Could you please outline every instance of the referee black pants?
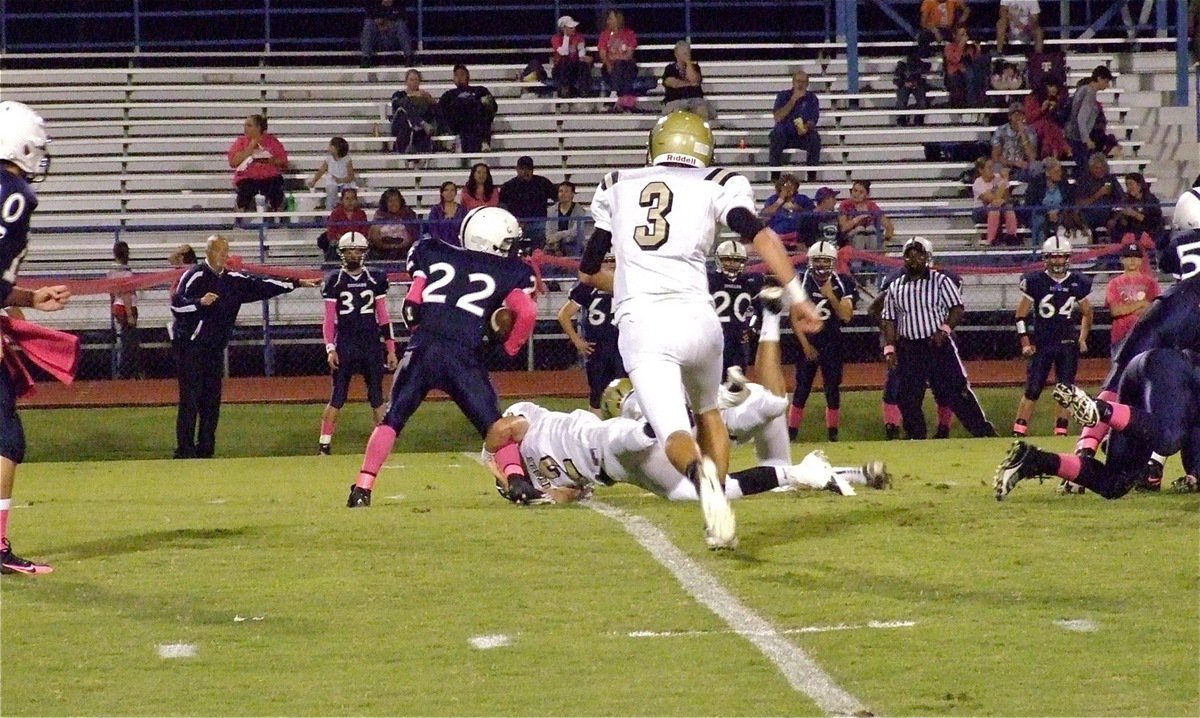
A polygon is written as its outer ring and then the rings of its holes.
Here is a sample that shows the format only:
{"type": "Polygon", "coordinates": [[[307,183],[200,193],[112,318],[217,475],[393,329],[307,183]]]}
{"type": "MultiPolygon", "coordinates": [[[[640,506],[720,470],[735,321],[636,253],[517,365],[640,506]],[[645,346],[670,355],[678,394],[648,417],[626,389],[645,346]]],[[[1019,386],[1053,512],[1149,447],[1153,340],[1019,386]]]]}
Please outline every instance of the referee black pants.
{"type": "Polygon", "coordinates": [[[208,458],[213,456],[215,449],[215,434],[218,422],[224,370],[224,347],[184,346],[178,350],[178,367],[179,396],[176,427],[177,439],[176,458],[208,458]]]}
{"type": "Polygon", "coordinates": [[[936,396],[947,398],[955,414],[966,429],[974,436],[995,436],[995,429],[987,419],[977,398],[971,389],[952,336],[940,347],[934,346],[931,340],[913,340],[899,339],[896,346],[899,389],[897,399],[905,432],[910,439],[926,439],[927,429],[923,406],[926,387],[931,387],[936,396]]]}

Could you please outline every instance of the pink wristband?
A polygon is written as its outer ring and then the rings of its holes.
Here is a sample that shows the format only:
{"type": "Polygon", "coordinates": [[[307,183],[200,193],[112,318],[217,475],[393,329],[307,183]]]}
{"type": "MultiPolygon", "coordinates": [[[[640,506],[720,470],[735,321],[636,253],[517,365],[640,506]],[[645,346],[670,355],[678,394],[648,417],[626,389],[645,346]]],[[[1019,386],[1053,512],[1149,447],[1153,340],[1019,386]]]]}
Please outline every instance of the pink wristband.
{"type": "Polygon", "coordinates": [[[895,346],[890,344],[883,347],[883,352],[884,356],[889,356],[895,354],[895,346]]]}

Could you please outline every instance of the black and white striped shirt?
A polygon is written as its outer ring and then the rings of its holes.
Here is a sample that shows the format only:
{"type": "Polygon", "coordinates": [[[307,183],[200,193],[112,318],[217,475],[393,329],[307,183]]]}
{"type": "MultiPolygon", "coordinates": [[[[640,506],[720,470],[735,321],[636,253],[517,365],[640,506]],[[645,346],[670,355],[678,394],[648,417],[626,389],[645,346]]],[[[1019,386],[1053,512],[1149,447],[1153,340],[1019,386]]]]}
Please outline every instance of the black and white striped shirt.
{"type": "Polygon", "coordinates": [[[926,277],[912,277],[904,273],[887,287],[881,318],[895,322],[898,337],[910,340],[922,340],[931,337],[946,320],[952,308],[961,304],[961,294],[956,284],[946,275],[931,269],[926,277]]]}

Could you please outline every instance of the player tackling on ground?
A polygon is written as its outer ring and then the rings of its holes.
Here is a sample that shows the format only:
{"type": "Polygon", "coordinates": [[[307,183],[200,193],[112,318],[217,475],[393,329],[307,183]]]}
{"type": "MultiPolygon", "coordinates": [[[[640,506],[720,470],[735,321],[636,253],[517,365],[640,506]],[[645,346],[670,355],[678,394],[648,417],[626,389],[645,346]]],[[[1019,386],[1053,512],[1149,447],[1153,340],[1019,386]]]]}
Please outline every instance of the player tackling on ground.
{"type": "Polygon", "coordinates": [[[596,228],[580,262],[580,280],[613,292],[621,355],[646,417],[674,468],[696,484],[706,524],[706,539],[710,548],[736,547],[736,523],[720,480],[728,471],[729,437],[717,408],[717,391],[721,381],[723,334],[708,290],[705,260],[713,249],[718,222],[723,222],[753,246],[791,297],[791,319],[796,332],[817,332],[822,324],[799,282],[779,237],[757,218],[751,185],[744,177],[724,169],[709,168],[713,155],[713,134],[707,122],[692,113],[675,112],[660,119],[649,134],[649,167],[610,172],[601,182],[590,205],[596,228]],[[603,256],[611,250],[616,258],[615,272],[602,269],[603,256]],[[696,436],[692,435],[687,406],[695,412],[696,436]]]}

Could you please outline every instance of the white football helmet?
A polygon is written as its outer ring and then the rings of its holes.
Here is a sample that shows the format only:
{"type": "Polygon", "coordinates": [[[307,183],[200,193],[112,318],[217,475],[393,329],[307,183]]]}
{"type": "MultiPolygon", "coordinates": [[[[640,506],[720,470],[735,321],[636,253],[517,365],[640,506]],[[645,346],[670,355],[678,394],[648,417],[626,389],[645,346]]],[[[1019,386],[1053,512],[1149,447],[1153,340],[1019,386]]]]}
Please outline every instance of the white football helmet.
{"type": "Polygon", "coordinates": [[[747,253],[742,243],[734,240],[725,240],[718,244],[715,254],[719,261],[723,274],[732,279],[740,275],[747,261],[747,253]]]}
{"type": "Polygon", "coordinates": [[[926,255],[932,260],[933,254],[933,246],[931,241],[924,237],[920,236],[913,236],[905,242],[902,252],[911,246],[918,245],[923,248],[926,255]]]}
{"type": "Polygon", "coordinates": [[[13,101],[0,102],[0,161],[9,161],[21,169],[29,180],[38,181],[44,179],[49,167],[48,147],[50,140],[46,133],[44,120],[25,104],[13,101]]]}
{"type": "Polygon", "coordinates": [[[349,249],[359,249],[365,251],[368,249],[368,240],[363,234],[356,232],[346,232],[338,239],[338,248],[340,252],[349,249]]]}
{"type": "Polygon", "coordinates": [[[1176,276],[1182,280],[1200,274],[1200,189],[1194,187],[1185,191],[1178,199],[1173,216],[1172,230],[1165,242],[1160,243],[1158,254],[1160,269],[1176,276]]]}
{"type": "Polygon", "coordinates": [[[819,281],[823,282],[832,275],[834,264],[837,258],[837,249],[835,245],[826,241],[820,241],[815,243],[807,250],[807,257],[810,270],[819,281]]]}
{"type": "Polygon", "coordinates": [[[510,256],[517,243],[522,237],[522,229],[516,218],[508,211],[499,207],[483,206],[471,210],[464,218],[458,235],[464,249],[506,257],[510,256]]]}
{"type": "Polygon", "coordinates": [[[1054,275],[1063,275],[1069,270],[1069,266],[1072,247],[1069,241],[1060,233],[1045,240],[1042,246],[1043,258],[1050,273],[1054,275]]]}

